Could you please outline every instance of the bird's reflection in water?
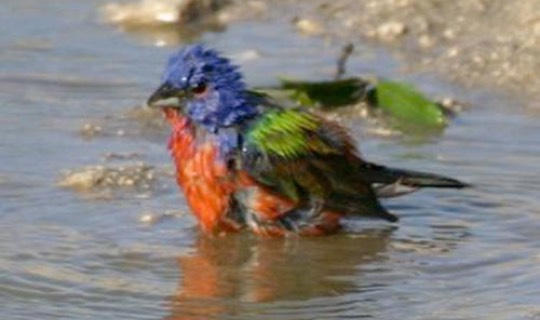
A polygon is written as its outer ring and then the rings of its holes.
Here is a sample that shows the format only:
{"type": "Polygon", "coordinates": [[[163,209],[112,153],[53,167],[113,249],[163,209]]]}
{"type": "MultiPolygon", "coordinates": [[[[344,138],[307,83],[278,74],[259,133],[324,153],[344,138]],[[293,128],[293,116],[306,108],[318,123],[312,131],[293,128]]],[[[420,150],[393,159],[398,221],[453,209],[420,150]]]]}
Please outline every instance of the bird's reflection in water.
{"type": "Polygon", "coordinates": [[[341,294],[355,289],[355,277],[359,272],[359,265],[383,259],[392,230],[365,231],[355,235],[339,234],[334,236],[315,238],[279,239],[259,239],[247,234],[234,235],[221,238],[210,238],[200,235],[196,239],[193,253],[178,258],[180,277],[178,288],[171,301],[172,313],[164,319],[205,319],[238,314],[246,304],[260,302],[306,300],[314,298],[341,294]]]}

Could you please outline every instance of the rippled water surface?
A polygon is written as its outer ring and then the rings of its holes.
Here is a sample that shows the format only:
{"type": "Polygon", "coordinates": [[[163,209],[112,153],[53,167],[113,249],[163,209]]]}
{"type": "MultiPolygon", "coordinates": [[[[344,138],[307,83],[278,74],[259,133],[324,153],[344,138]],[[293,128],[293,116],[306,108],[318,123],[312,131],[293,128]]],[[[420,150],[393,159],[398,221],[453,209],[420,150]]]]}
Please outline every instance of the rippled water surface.
{"type": "MultiPolygon", "coordinates": [[[[361,141],[363,154],[373,161],[453,175],[475,185],[466,191],[426,191],[386,202],[402,219],[398,225],[351,220],[346,233],[318,239],[258,239],[246,234],[230,236],[216,241],[200,236],[170,176],[164,175],[149,190],[125,190],[104,196],[81,193],[56,185],[65,170],[92,165],[115,165],[114,160],[105,160],[107,153],[136,154],[138,161],[168,170],[170,162],[165,148],[166,128],[149,127],[127,114],[147,97],[157,83],[165,59],[172,49],[154,46],[151,40],[123,33],[100,21],[97,9],[104,1],[8,0],[0,6],[0,180],[0,319],[9,319],[401,319],[540,319],[540,116],[521,108],[521,103],[495,94],[450,86],[428,75],[400,75],[401,65],[376,48],[359,48],[348,65],[351,74],[375,74],[412,81],[432,94],[451,94],[472,106],[457,117],[442,136],[423,139],[408,137],[385,137],[371,133],[370,124],[354,119],[347,122],[361,141]],[[79,133],[86,123],[99,123],[103,131],[90,139],[79,133]],[[145,215],[160,215],[175,212],[154,225],[143,222],[145,215]]],[[[297,36],[285,23],[235,23],[222,33],[204,35],[204,40],[241,62],[251,85],[270,85],[280,73],[319,80],[332,75],[334,60],[341,44],[297,36]]]]}

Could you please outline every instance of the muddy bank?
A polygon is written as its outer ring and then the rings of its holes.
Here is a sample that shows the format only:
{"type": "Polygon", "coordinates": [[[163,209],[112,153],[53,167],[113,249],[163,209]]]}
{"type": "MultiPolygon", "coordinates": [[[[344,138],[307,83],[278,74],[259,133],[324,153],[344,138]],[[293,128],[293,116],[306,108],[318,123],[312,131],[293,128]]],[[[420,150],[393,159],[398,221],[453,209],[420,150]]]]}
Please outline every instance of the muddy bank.
{"type": "MultiPolygon", "coordinates": [[[[228,5],[209,5],[202,9],[195,10],[196,19],[186,19],[187,4],[192,1],[166,0],[168,6],[159,8],[168,12],[180,11],[175,21],[191,22],[210,16],[224,24],[241,19],[278,19],[296,26],[299,32],[311,35],[328,37],[345,41],[358,42],[368,40],[387,45],[408,64],[412,70],[435,72],[443,75],[447,79],[467,85],[494,87],[518,94],[531,94],[537,97],[540,93],[540,44],[540,2],[533,0],[514,1],[510,0],[460,0],[454,1],[432,0],[377,0],[367,1],[345,0],[309,0],[227,1],[228,5]]],[[[148,7],[143,0],[137,7],[138,14],[146,11],[140,9],[148,7]]],[[[150,17],[156,17],[151,9],[156,7],[155,2],[148,11],[150,17]]]]}
{"type": "MultiPolygon", "coordinates": [[[[484,86],[503,90],[520,95],[524,93],[538,96],[540,92],[540,2],[533,0],[514,1],[510,0],[465,0],[453,1],[431,0],[378,0],[366,1],[344,0],[287,1],[267,0],[265,4],[268,9],[267,14],[276,18],[288,17],[298,28],[301,32],[355,42],[369,40],[384,44],[404,60],[412,70],[434,72],[442,75],[446,78],[468,86],[484,86]]],[[[532,102],[533,107],[540,107],[532,102]]]]}
{"type": "MultiPolygon", "coordinates": [[[[109,17],[118,10],[128,17],[123,23],[128,24],[145,20],[141,17],[146,11],[148,21],[159,22],[167,12],[171,13],[164,23],[182,23],[180,29],[185,30],[186,23],[212,20],[224,25],[233,21],[249,19],[275,19],[295,25],[300,32],[314,36],[321,36],[354,43],[368,40],[386,45],[397,55],[403,59],[411,70],[435,72],[450,80],[469,86],[483,86],[505,90],[511,93],[540,95],[540,37],[540,2],[533,0],[514,1],[510,0],[461,0],[452,2],[440,0],[375,0],[367,1],[345,0],[321,0],[303,1],[299,0],[219,1],[207,1],[207,6],[198,6],[194,11],[189,3],[194,1],[163,0],[160,6],[142,1],[134,5],[138,16],[130,20],[125,7],[108,6],[109,17]]],[[[122,21],[117,13],[116,22],[122,21]]]]}

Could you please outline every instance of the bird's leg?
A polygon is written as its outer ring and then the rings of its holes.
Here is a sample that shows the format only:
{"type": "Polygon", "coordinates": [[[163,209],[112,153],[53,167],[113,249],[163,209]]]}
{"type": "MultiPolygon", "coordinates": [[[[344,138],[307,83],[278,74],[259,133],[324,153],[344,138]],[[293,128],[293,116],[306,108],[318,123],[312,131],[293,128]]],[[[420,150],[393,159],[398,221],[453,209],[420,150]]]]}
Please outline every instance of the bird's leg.
{"type": "Polygon", "coordinates": [[[306,224],[311,224],[317,222],[321,215],[323,211],[324,205],[324,200],[320,198],[311,197],[309,201],[310,205],[309,204],[310,209],[306,212],[305,213],[305,218],[306,224]]]}
{"type": "Polygon", "coordinates": [[[246,221],[249,227],[257,234],[261,236],[276,237],[283,237],[289,234],[290,229],[284,227],[280,221],[273,220],[267,219],[262,219],[259,214],[255,212],[249,211],[246,216],[246,221]]]}
{"type": "Polygon", "coordinates": [[[340,222],[342,214],[336,212],[330,211],[325,209],[325,204],[323,199],[319,198],[312,198],[310,202],[312,207],[310,211],[310,216],[307,225],[299,232],[303,235],[318,235],[325,234],[334,233],[341,229],[341,225],[340,222]]]}
{"type": "Polygon", "coordinates": [[[294,208],[280,215],[277,221],[282,227],[290,231],[297,232],[301,229],[310,226],[317,218],[320,214],[323,207],[323,200],[311,198],[308,203],[308,207],[298,208],[294,208]]]}
{"type": "Polygon", "coordinates": [[[298,209],[294,209],[281,216],[278,220],[281,225],[288,230],[292,231],[296,234],[300,234],[306,236],[313,236],[334,233],[341,229],[340,221],[342,214],[331,211],[325,209],[324,204],[324,200],[320,198],[314,198],[310,199],[308,208],[298,209]]]}

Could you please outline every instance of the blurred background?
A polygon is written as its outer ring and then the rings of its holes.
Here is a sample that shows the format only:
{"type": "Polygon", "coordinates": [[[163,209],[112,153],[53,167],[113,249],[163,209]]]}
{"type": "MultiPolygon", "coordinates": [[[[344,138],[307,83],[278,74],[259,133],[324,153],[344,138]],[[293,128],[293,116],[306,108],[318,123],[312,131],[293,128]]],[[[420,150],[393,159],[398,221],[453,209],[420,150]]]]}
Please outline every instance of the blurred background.
{"type": "Polygon", "coordinates": [[[346,319],[540,319],[540,186],[539,73],[540,4],[536,1],[485,0],[376,0],[248,1],[190,0],[132,1],[4,0],[0,9],[0,191],[0,319],[346,319]],[[395,166],[440,173],[461,179],[475,186],[464,191],[425,191],[384,203],[402,218],[399,224],[353,219],[346,222],[346,232],[318,239],[258,239],[245,233],[217,240],[201,236],[175,184],[166,144],[168,131],[159,114],[144,108],[144,101],[157,86],[167,57],[182,45],[198,40],[218,49],[241,66],[250,86],[278,87],[280,76],[317,82],[334,78],[336,61],[344,45],[351,43],[356,48],[347,60],[345,77],[375,77],[406,82],[452,110],[442,129],[409,133],[367,111],[361,103],[322,112],[351,128],[366,159],[395,166]]]}

